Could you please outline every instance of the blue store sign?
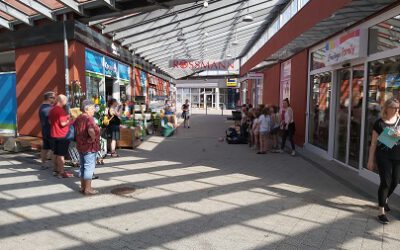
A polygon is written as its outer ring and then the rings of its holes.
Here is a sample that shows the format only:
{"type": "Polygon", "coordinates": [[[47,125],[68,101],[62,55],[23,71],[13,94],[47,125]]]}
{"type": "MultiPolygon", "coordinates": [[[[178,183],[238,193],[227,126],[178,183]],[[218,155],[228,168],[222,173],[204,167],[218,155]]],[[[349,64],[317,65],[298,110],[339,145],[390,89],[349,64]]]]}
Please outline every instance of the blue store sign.
{"type": "Polygon", "coordinates": [[[120,79],[127,80],[129,81],[130,79],[130,67],[121,63],[118,63],[119,77],[120,79]]]}
{"type": "Polygon", "coordinates": [[[110,58],[106,57],[105,56],[104,73],[107,76],[116,78],[117,76],[118,69],[117,66],[117,61],[114,60],[110,58]]]}
{"type": "Polygon", "coordinates": [[[85,50],[85,67],[87,71],[90,71],[96,73],[103,74],[103,56],[100,54],[90,50],[85,50]]]}
{"type": "Polygon", "coordinates": [[[17,110],[16,91],[16,77],[15,73],[8,73],[4,74],[0,74],[0,112],[0,131],[7,133],[14,133],[16,126],[16,114],[17,110]]]}
{"type": "Polygon", "coordinates": [[[140,71],[140,82],[142,87],[146,88],[147,84],[147,76],[146,72],[142,71],[140,71]]]}

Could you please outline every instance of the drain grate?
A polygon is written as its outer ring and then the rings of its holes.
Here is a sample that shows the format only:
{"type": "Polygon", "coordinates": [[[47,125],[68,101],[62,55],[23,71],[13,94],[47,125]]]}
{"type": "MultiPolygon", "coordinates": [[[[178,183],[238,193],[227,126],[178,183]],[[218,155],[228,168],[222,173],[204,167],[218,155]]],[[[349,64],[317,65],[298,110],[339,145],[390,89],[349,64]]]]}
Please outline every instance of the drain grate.
{"type": "Polygon", "coordinates": [[[137,189],[136,187],[126,186],[122,186],[124,187],[120,187],[112,189],[111,192],[112,194],[121,196],[128,197],[136,191],[137,189]]]}

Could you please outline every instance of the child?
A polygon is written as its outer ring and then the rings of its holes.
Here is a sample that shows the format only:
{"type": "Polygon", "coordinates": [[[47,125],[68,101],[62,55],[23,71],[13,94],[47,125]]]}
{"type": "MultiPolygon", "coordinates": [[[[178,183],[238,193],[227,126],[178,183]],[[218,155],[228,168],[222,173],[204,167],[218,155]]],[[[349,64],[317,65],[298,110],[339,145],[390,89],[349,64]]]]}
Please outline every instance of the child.
{"type": "Polygon", "coordinates": [[[268,137],[270,133],[271,129],[271,120],[270,111],[268,108],[264,108],[258,122],[259,123],[260,139],[260,151],[257,152],[257,154],[265,154],[267,153],[268,141],[268,137]]]}
{"type": "Polygon", "coordinates": [[[259,149],[259,133],[260,129],[259,122],[260,113],[257,109],[254,113],[255,113],[253,122],[252,126],[253,142],[254,146],[258,151],[259,149]]]}

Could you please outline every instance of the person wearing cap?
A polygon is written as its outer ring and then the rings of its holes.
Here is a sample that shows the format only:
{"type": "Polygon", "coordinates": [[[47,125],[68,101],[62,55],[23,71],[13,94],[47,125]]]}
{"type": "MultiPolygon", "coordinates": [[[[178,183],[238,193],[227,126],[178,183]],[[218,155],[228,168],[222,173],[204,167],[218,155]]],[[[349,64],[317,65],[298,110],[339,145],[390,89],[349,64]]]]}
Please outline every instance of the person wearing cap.
{"type": "Polygon", "coordinates": [[[49,168],[50,167],[46,164],[47,162],[48,154],[51,149],[50,132],[49,113],[51,109],[52,109],[55,102],[55,93],[53,92],[46,92],[44,95],[44,100],[39,109],[39,115],[41,127],[42,137],[41,159],[41,163],[42,165],[41,169],[44,170],[49,168]]]}
{"type": "Polygon", "coordinates": [[[82,113],[76,120],[74,124],[75,128],[76,136],[77,149],[80,155],[80,169],[81,187],[80,192],[86,195],[93,195],[98,193],[98,191],[93,189],[91,183],[96,164],[96,159],[97,153],[100,149],[100,129],[97,125],[93,117],[95,113],[95,107],[93,102],[89,100],[82,101],[81,109],[82,113]]]}

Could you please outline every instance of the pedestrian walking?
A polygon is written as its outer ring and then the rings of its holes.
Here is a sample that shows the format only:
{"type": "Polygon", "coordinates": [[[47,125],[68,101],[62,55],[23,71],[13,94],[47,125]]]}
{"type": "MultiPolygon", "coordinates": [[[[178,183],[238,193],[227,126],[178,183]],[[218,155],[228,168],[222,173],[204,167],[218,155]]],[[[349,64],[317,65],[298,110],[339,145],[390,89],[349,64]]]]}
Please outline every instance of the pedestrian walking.
{"type": "Polygon", "coordinates": [[[65,158],[68,154],[69,140],[67,137],[71,130],[70,126],[73,126],[73,118],[70,117],[66,111],[65,108],[67,104],[67,97],[64,95],[58,95],[56,101],[56,103],[49,113],[50,130],[52,147],[53,152],[55,156],[55,168],[54,175],[60,178],[68,178],[73,176],[72,173],[66,172],[64,170],[65,158]]]}
{"type": "Polygon", "coordinates": [[[98,193],[98,191],[93,189],[91,184],[96,164],[97,153],[100,149],[100,129],[96,123],[93,117],[95,112],[95,108],[94,103],[89,100],[82,101],[82,106],[81,111],[83,112],[76,120],[74,124],[76,133],[76,139],[77,149],[79,153],[80,157],[80,171],[81,187],[80,192],[86,195],[93,195],[98,193]]]}
{"type": "Polygon", "coordinates": [[[398,100],[393,98],[386,101],[383,106],[380,118],[374,123],[371,143],[369,151],[368,169],[372,171],[377,168],[380,179],[380,183],[378,191],[378,196],[379,212],[377,220],[384,224],[390,223],[385,213],[391,211],[388,205],[389,197],[392,195],[398,184],[400,179],[400,144],[399,146],[400,135],[399,110],[400,104],[398,100]]]}
{"type": "Polygon", "coordinates": [[[42,170],[48,169],[49,167],[47,164],[48,154],[51,149],[51,136],[49,118],[49,114],[55,102],[55,93],[53,92],[46,92],[44,95],[44,100],[42,104],[39,109],[39,115],[41,127],[42,135],[41,161],[42,166],[41,167],[42,170]]]}
{"type": "Polygon", "coordinates": [[[281,121],[280,129],[282,130],[282,139],[281,146],[280,150],[275,151],[281,153],[283,152],[286,145],[286,140],[289,139],[291,146],[292,151],[291,152],[291,156],[295,156],[296,152],[295,151],[294,137],[295,131],[295,126],[293,110],[291,107],[288,97],[284,99],[282,104],[281,121]]]}

